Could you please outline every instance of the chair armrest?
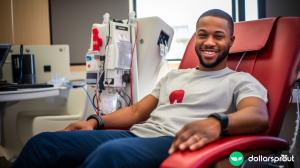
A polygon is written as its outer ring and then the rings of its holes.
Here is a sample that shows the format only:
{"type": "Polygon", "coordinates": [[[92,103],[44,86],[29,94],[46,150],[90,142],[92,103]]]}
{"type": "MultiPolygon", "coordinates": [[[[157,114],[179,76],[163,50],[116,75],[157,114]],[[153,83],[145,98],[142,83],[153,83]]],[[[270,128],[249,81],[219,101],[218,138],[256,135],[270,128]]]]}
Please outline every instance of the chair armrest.
{"type": "Polygon", "coordinates": [[[289,146],[287,141],[277,137],[267,136],[260,136],[254,135],[256,136],[234,136],[223,138],[211,143],[200,149],[195,151],[185,151],[177,152],[169,156],[160,166],[160,168],[195,168],[197,167],[206,168],[210,166],[220,160],[227,157],[234,151],[249,151],[262,149],[275,150],[287,150],[289,146]]]}
{"type": "Polygon", "coordinates": [[[77,114],[79,115],[68,115],[50,116],[39,116],[34,118],[32,122],[32,131],[33,135],[35,135],[42,132],[49,131],[55,131],[60,130],[64,128],[71,123],[79,120],[81,116],[81,115],[77,114]]]}

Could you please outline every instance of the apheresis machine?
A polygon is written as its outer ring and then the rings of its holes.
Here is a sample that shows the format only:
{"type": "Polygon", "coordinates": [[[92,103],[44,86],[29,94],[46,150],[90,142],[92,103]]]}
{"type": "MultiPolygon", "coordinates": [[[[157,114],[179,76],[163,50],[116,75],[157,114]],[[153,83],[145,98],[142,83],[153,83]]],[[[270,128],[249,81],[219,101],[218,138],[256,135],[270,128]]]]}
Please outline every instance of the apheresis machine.
{"type": "Polygon", "coordinates": [[[112,112],[122,107],[128,106],[149,94],[156,84],[160,70],[164,62],[165,57],[170,47],[174,32],[172,28],[158,17],[151,17],[136,19],[135,13],[129,13],[129,20],[111,20],[107,12],[103,17],[103,23],[93,23],[91,30],[91,43],[86,55],[86,81],[94,96],[89,98],[95,112],[99,115],[104,115],[112,112]]]}

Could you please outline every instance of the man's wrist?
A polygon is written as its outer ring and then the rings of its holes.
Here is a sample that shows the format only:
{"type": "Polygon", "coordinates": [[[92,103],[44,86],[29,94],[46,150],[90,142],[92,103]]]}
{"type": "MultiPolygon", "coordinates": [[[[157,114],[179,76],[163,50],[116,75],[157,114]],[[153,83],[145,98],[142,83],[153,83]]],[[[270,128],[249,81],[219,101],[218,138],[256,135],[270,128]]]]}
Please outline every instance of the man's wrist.
{"type": "Polygon", "coordinates": [[[97,120],[93,118],[89,118],[87,121],[89,124],[90,122],[90,125],[94,128],[92,129],[97,129],[98,125],[98,124],[97,120]]]}
{"type": "Polygon", "coordinates": [[[213,118],[219,121],[221,128],[221,130],[220,135],[223,136],[228,135],[228,116],[226,114],[220,113],[214,113],[212,114],[211,114],[207,117],[213,118]]]}
{"type": "Polygon", "coordinates": [[[99,116],[95,114],[91,115],[87,118],[88,123],[90,121],[93,125],[94,129],[95,129],[99,130],[104,128],[104,123],[101,116],[99,116]]]}

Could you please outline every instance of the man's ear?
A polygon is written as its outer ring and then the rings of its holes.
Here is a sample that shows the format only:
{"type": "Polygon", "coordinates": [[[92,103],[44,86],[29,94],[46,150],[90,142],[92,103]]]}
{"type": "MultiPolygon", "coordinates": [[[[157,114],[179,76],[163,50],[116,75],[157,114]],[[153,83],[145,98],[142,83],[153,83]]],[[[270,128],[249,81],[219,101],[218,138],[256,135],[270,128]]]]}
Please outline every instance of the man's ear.
{"type": "Polygon", "coordinates": [[[230,46],[231,48],[235,40],[235,36],[233,34],[230,39],[230,46]]]}

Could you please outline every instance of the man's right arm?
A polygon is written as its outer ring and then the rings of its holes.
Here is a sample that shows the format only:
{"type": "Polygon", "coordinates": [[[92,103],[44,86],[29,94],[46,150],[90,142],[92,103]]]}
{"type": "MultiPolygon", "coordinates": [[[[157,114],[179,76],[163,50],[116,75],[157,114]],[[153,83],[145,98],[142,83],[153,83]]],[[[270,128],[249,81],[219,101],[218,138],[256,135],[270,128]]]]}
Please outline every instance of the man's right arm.
{"type": "MultiPolygon", "coordinates": [[[[158,103],[158,99],[151,95],[148,95],[138,102],[128,107],[122,108],[116,111],[106,115],[102,116],[102,118],[104,122],[104,128],[107,129],[126,129],[130,127],[134,124],[144,121],[149,118],[150,114],[156,107],[158,103]]],[[[69,130],[88,130],[95,129],[97,126],[97,120],[92,118],[87,121],[79,121],[71,124],[67,126],[64,130],[68,131],[69,130]]]]}

